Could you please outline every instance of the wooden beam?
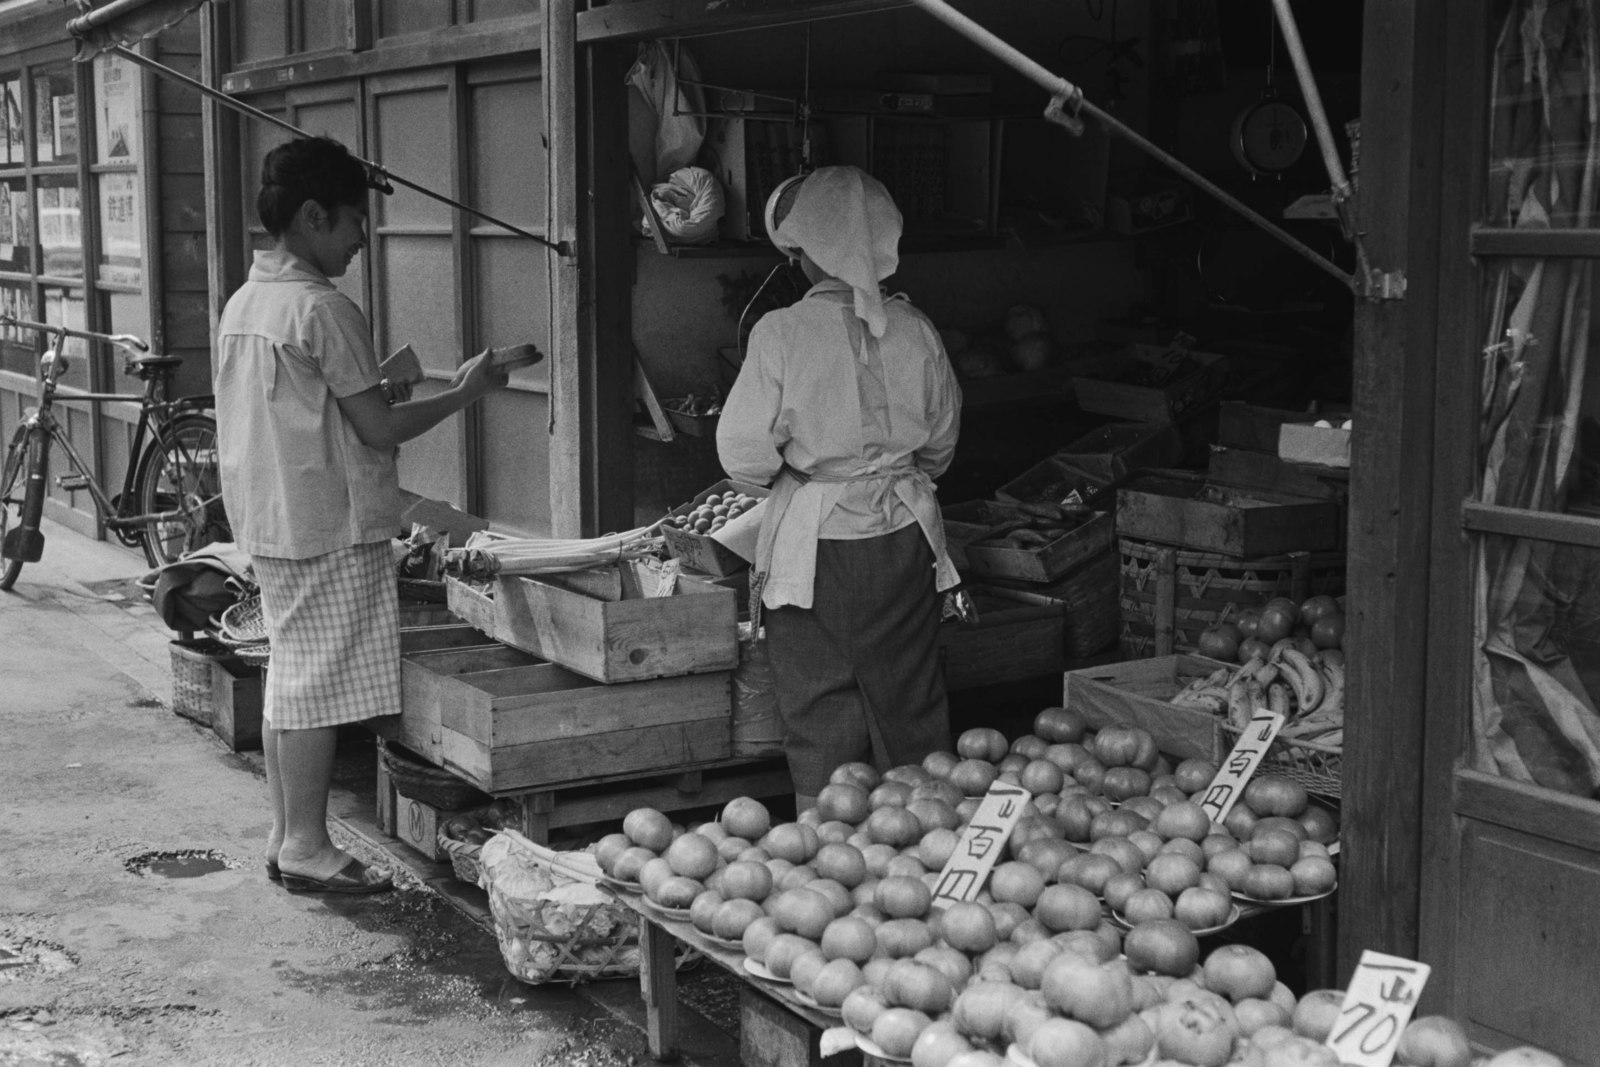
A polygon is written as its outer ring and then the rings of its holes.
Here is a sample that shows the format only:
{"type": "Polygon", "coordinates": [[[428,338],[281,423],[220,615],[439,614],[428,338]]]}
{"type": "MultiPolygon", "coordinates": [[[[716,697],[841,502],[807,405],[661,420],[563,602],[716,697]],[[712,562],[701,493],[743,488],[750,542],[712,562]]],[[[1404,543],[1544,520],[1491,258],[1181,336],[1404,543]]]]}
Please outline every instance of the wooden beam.
{"type": "Polygon", "coordinates": [[[1473,256],[1509,256],[1545,258],[1558,257],[1600,258],[1600,230],[1557,229],[1538,230],[1496,227],[1477,227],[1472,230],[1470,248],[1473,256]]]}
{"type": "Polygon", "coordinates": [[[606,4],[578,14],[576,43],[583,44],[670,36],[677,37],[702,35],[734,29],[743,30],[893,10],[913,6],[906,0],[740,0],[731,4],[728,0],[641,0],[625,4],[606,4]]]}
{"type": "MultiPolygon", "coordinates": [[[[586,471],[585,442],[586,425],[585,404],[587,369],[581,340],[580,303],[582,279],[577,258],[545,250],[551,289],[551,312],[549,476],[551,536],[578,537],[596,532],[585,525],[593,485],[586,471]]],[[[544,10],[541,62],[548,148],[548,236],[551,241],[577,248],[579,207],[577,176],[579,155],[577,58],[573,35],[576,0],[547,0],[544,10]]]]}
{"type": "Polygon", "coordinates": [[[1403,301],[1357,301],[1354,321],[1353,394],[1355,422],[1364,428],[1353,442],[1350,489],[1346,649],[1351,669],[1343,769],[1342,850],[1337,974],[1348,976],[1365,948],[1414,958],[1418,941],[1423,734],[1426,681],[1428,583],[1434,431],[1436,281],[1442,79],[1437,20],[1443,17],[1442,0],[1416,0],[1410,3],[1365,5],[1359,219],[1374,270],[1405,270],[1409,285],[1403,301]]]}
{"type": "Polygon", "coordinates": [[[1539,512],[1469,501],[1462,505],[1461,522],[1463,528],[1476,532],[1542,540],[1600,549],[1600,519],[1592,516],[1539,512]]]}
{"type": "MultiPolygon", "coordinates": [[[[200,103],[205,176],[205,204],[209,305],[209,332],[213,334],[225,302],[244,280],[247,267],[244,250],[248,247],[244,234],[240,191],[244,186],[241,157],[240,115],[203,96],[200,103]]],[[[201,9],[201,80],[212,86],[218,83],[220,73],[231,63],[231,8],[227,5],[207,5],[201,9]]]]}
{"type": "Polygon", "coordinates": [[[632,298],[634,279],[634,251],[627,202],[632,165],[627,144],[628,72],[635,58],[635,46],[620,44],[584,48],[585,104],[581,127],[585,142],[583,186],[586,190],[580,256],[584,265],[585,358],[593,367],[588,445],[594,464],[593,508],[589,518],[595,533],[634,528],[634,369],[638,360],[633,341],[632,298]]]}

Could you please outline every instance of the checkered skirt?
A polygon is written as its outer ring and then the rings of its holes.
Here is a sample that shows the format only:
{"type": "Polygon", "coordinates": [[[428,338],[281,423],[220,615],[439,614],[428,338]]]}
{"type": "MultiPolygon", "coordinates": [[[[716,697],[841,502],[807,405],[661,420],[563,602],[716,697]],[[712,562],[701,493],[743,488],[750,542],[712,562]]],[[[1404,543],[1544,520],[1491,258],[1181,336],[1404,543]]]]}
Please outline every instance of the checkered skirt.
{"type": "Polygon", "coordinates": [[[266,675],[263,717],[273,729],[290,730],[333,726],[401,712],[398,591],[389,542],[374,542],[300,560],[256,556],[252,559],[271,645],[271,660],[266,675]]]}

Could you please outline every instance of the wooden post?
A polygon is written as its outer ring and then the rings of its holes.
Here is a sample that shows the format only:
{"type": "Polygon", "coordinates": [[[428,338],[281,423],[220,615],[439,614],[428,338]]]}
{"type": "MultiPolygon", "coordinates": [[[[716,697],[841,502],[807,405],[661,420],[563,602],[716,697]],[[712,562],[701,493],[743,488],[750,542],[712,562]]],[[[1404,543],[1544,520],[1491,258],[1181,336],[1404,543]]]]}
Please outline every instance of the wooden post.
{"type": "Polygon", "coordinates": [[[1289,552],[1291,571],[1289,596],[1298,604],[1303,603],[1311,594],[1311,554],[1306,552],[1289,552]]]}
{"type": "Polygon", "coordinates": [[[1155,652],[1157,656],[1173,655],[1175,642],[1175,613],[1176,607],[1175,548],[1163,547],[1156,551],[1156,583],[1154,613],[1154,630],[1155,652]]]}
{"type": "Polygon", "coordinates": [[[678,1055],[678,1001],[676,985],[675,938],[660,925],[641,915],[639,919],[641,956],[640,983],[641,994],[646,1010],[647,1043],[651,1054],[657,1060],[675,1059],[678,1055]]]}
{"type": "MultiPolygon", "coordinates": [[[[551,289],[549,374],[550,394],[549,470],[551,533],[558,538],[584,536],[585,500],[590,483],[583,466],[585,357],[580,336],[580,272],[577,257],[546,250],[551,289]]],[[[540,54],[548,149],[548,239],[576,250],[578,233],[577,138],[578,93],[574,31],[576,0],[545,0],[540,54]]]]}

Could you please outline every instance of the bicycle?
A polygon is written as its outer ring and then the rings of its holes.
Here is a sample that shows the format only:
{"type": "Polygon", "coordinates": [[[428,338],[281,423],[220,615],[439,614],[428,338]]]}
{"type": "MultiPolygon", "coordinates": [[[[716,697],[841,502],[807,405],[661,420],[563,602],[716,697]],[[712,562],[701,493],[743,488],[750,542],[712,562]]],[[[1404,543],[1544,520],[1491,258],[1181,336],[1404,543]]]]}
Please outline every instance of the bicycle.
{"type": "Polygon", "coordinates": [[[171,379],[182,358],[152,352],[148,344],[134,335],[97,333],[0,315],[0,325],[31,330],[54,338],[39,360],[41,389],[38,407],[28,408],[9,445],[0,475],[0,590],[11,590],[24,564],[42,559],[44,536],[40,528],[47,493],[51,446],[60,446],[73,471],[57,478],[56,486],[69,491],[88,490],[107,529],[128,547],[141,547],[150,566],[158,567],[210,542],[232,540],[221,497],[217,455],[216,424],[209,396],[170,397],[171,379]],[[54,412],[58,382],[69,364],[63,348],[68,336],[109,344],[124,352],[123,372],[145,383],[142,393],[71,393],[65,399],[99,402],[137,402],[140,408],[121,492],[110,497],[75,449],[54,412]]]}

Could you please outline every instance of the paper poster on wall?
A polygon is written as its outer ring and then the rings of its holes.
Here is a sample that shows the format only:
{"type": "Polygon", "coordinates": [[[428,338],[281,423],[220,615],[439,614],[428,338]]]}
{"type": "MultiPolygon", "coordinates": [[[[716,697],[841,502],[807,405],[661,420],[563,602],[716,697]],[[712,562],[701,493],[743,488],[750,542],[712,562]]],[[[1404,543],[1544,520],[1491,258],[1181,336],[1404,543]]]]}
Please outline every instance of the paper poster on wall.
{"type": "Polygon", "coordinates": [[[77,100],[72,93],[52,97],[54,148],[55,156],[59,159],[68,160],[77,158],[78,149],[77,100]]]}
{"type": "Polygon", "coordinates": [[[49,76],[39,76],[34,79],[33,91],[35,118],[36,156],[39,163],[54,161],[55,132],[54,127],[54,112],[49,76]]]}
{"type": "Polygon", "coordinates": [[[25,126],[20,104],[21,94],[21,80],[7,80],[0,84],[0,88],[3,92],[3,102],[0,106],[0,114],[3,118],[4,127],[3,136],[0,140],[0,156],[6,164],[17,165],[24,163],[25,126]]]}
{"type": "Polygon", "coordinates": [[[119,56],[104,54],[96,58],[94,68],[94,89],[97,111],[96,135],[97,149],[96,161],[104,163],[136,163],[138,159],[137,118],[139,111],[139,81],[135,66],[119,56]]]}
{"type": "Polygon", "coordinates": [[[98,178],[99,211],[102,251],[99,273],[100,280],[107,283],[136,286],[142,284],[142,225],[137,177],[134,173],[106,173],[98,178]]]}

